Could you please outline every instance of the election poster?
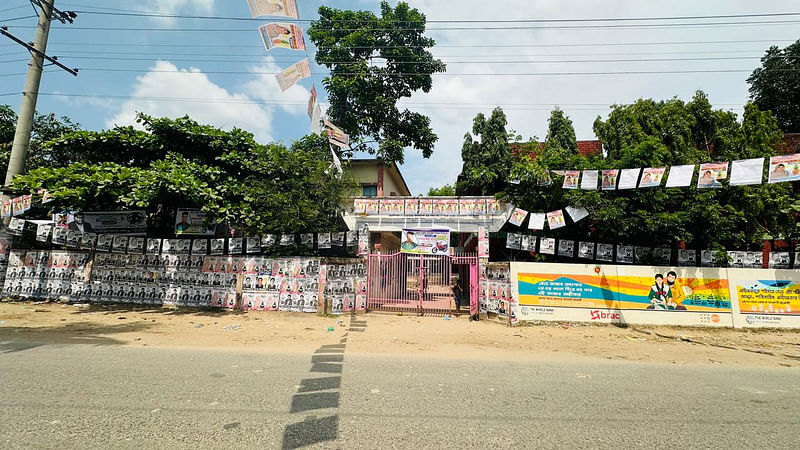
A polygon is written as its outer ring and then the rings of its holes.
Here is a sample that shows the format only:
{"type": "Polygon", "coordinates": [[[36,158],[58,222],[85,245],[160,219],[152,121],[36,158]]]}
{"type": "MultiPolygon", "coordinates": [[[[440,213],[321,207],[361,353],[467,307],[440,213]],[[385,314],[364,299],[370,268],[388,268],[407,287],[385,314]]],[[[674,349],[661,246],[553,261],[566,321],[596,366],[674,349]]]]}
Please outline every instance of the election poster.
{"type": "Polygon", "coordinates": [[[578,247],[578,258],[583,259],[587,259],[591,260],[594,259],[595,248],[595,244],[592,242],[588,242],[580,241],[578,247]]]}
{"type": "Polygon", "coordinates": [[[540,246],[539,253],[544,254],[554,255],[556,250],[555,248],[556,244],[556,238],[541,238],[540,242],[540,246]]]}
{"type": "Polygon", "coordinates": [[[263,42],[267,50],[274,48],[284,48],[292,50],[305,50],[306,48],[304,41],[302,28],[298,25],[290,23],[269,23],[258,28],[263,42]]]}
{"type": "Polygon", "coordinates": [[[312,83],[312,87],[310,91],[310,95],[308,103],[307,114],[309,119],[313,120],[314,116],[314,110],[316,106],[317,102],[317,92],[315,87],[312,83]]]}
{"type": "Polygon", "coordinates": [[[379,215],[379,199],[365,199],[365,215],[379,215]]]}
{"type": "Polygon", "coordinates": [[[507,233],[506,248],[510,249],[519,250],[521,249],[521,235],[516,233],[507,233]]]}
{"type": "Polygon", "coordinates": [[[698,188],[722,188],[722,181],[726,179],[728,170],[728,162],[723,162],[721,163],[708,163],[700,165],[698,182],[697,185],[698,188]]]}
{"type": "Polygon", "coordinates": [[[666,167],[662,167],[658,168],[646,168],[642,171],[642,175],[638,187],[641,188],[657,187],[661,185],[661,183],[666,167]]]}
{"type": "Polygon", "coordinates": [[[611,169],[609,170],[602,170],[602,174],[601,187],[602,190],[615,190],[616,188],[619,171],[618,169],[611,169]]]}
{"type": "Polygon", "coordinates": [[[433,204],[434,200],[430,198],[423,198],[419,200],[419,210],[418,215],[433,215],[433,204]]]}
{"type": "Polygon", "coordinates": [[[11,217],[12,213],[12,201],[13,200],[9,199],[2,202],[0,215],[4,218],[9,217],[11,217]]]}
{"type": "Polygon", "coordinates": [[[564,172],[564,176],[563,189],[578,189],[579,180],[580,176],[580,171],[574,170],[568,170],[564,172]]]}
{"type": "Polygon", "coordinates": [[[572,240],[559,240],[558,247],[558,256],[572,258],[575,256],[574,247],[576,242],[572,240]]]}
{"type": "Polygon", "coordinates": [[[597,190],[598,186],[598,181],[599,171],[595,170],[583,170],[580,186],[581,190],[597,190]]]}
{"type": "Polygon", "coordinates": [[[353,206],[353,213],[356,214],[366,214],[366,199],[354,199],[353,206]]]}
{"type": "Polygon", "coordinates": [[[207,217],[206,213],[199,210],[189,209],[178,209],[176,214],[175,227],[175,235],[189,235],[212,236],[216,234],[216,224],[207,225],[204,223],[207,217]]]}
{"type": "Polygon", "coordinates": [[[279,16],[297,19],[299,18],[296,0],[247,0],[253,18],[264,16],[279,16]]]}
{"type": "Polygon", "coordinates": [[[478,258],[489,258],[489,232],[487,227],[483,226],[478,226],[478,258]]]}
{"type": "Polygon", "coordinates": [[[631,189],[635,189],[641,172],[641,168],[636,168],[634,169],[622,169],[620,173],[617,189],[620,190],[631,189]]]}
{"type": "Polygon", "coordinates": [[[448,254],[450,246],[450,233],[449,229],[438,229],[419,228],[415,229],[402,229],[402,237],[401,252],[411,254],[448,254]]]}
{"type": "Polygon", "coordinates": [[[501,207],[500,202],[493,198],[488,198],[490,199],[486,199],[486,213],[489,215],[497,215],[501,214],[501,207]]]}
{"type": "Polygon", "coordinates": [[[800,154],[791,154],[793,155],[775,156],[770,158],[769,178],[768,182],[772,183],[794,181],[800,180],[800,154]]]}
{"type": "Polygon", "coordinates": [[[691,182],[694,175],[695,165],[680,165],[676,166],[670,166],[669,175],[666,184],[666,188],[679,187],[686,187],[691,185],[691,182]]]}
{"type": "Polygon", "coordinates": [[[286,91],[293,86],[300,80],[311,76],[311,72],[307,58],[306,58],[294,64],[293,64],[276,75],[277,80],[282,91],[286,91]]]}
{"type": "Polygon", "coordinates": [[[77,211],[65,211],[53,215],[53,221],[55,225],[64,227],[84,233],[91,232],[98,233],[121,234],[145,234],[147,229],[147,217],[144,210],[133,210],[131,211],[89,211],[85,212],[77,211]]]}
{"type": "Polygon", "coordinates": [[[558,211],[547,212],[547,222],[551,230],[561,228],[565,226],[565,220],[564,215],[562,210],[556,210],[558,211]]]}
{"type": "Polygon", "coordinates": [[[730,186],[746,185],[754,185],[762,183],[765,158],[753,158],[755,159],[739,160],[733,161],[731,167],[730,186]]]}
{"type": "Polygon", "coordinates": [[[404,199],[404,205],[405,215],[409,216],[413,216],[418,215],[419,211],[419,199],[413,198],[411,199],[404,199]]]}
{"type": "Polygon", "coordinates": [[[342,130],[331,122],[325,118],[323,118],[323,122],[328,139],[330,144],[341,148],[350,148],[349,136],[342,130]]]}
{"type": "Polygon", "coordinates": [[[528,212],[520,208],[515,208],[510,217],[508,221],[512,224],[519,227],[526,218],[528,214],[528,212]]]}
{"type": "Polygon", "coordinates": [[[380,215],[403,215],[404,211],[404,199],[380,199],[380,215]]]}

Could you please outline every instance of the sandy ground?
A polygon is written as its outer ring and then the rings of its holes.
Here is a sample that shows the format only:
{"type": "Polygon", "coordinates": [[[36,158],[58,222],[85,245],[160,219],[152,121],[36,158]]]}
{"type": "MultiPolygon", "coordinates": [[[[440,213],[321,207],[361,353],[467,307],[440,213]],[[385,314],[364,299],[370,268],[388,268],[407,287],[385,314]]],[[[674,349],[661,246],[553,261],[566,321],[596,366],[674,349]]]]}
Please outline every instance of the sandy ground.
{"type": "Polygon", "coordinates": [[[591,325],[572,323],[551,323],[513,327],[491,320],[470,323],[466,316],[455,318],[404,316],[373,313],[355,316],[323,317],[312,314],[274,312],[231,312],[135,308],[130,306],[78,306],[53,303],[3,302],[0,306],[0,342],[22,341],[61,345],[76,344],[141,346],[209,349],[298,354],[310,354],[320,346],[337,342],[344,335],[348,335],[347,354],[398,355],[427,358],[500,360],[508,361],[529,360],[565,361],[585,358],[680,364],[724,364],[765,367],[800,367],[800,331],[782,330],[747,330],[632,326],[624,329],[613,325],[591,325]],[[364,322],[357,329],[349,330],[350,321],[364,322]]]}

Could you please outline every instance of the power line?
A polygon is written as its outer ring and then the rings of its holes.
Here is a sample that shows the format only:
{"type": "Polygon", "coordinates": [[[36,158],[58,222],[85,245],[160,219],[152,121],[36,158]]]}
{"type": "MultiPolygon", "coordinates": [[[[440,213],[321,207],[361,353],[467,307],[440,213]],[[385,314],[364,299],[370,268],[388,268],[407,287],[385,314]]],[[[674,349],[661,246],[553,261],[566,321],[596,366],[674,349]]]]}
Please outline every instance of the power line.
{"type": "Polygon", "coordinates": [[[28,5],[20,5],[22,6],[18,6],[4,9],[0,10],[0,13],[11,11],[28,7],[28,5]]]}
{"type": "MultiPolygon", "coordinates": [[[[659,24],[624,24],[602,25],[548,25],[526,26],[468,27],[426,28],[426,31],[466,31],[499,30],[507,31],[516,30],[561,29],[636,29],[659,28],[704,27],[729,26],[788,25],[800,23],[797,19],[786,21],[702,22],[695,23],[659,24]]],[[[68,30],[99,31],[137,31],[160,32],[194,32],[215,33],[219,32],[244,33],[252,33],[258,30],[252,29],[224,28],[163,28],[141,27],[69,27],[68,30]]],[[[418,28],[383,28],[370,30],[370,32],[379,32],[416,31],[418,28]]],[[[354,28],[352,29],[318,29],[322,31],[365,31],[361,29],[354,28]]],[[[34,26],[17,26],[17,28],[37,28],[34,26]]]]}
{"type": "MultiPolygon", "coordinates": [[[[800,12],[784,12],[782,13],[761,13],[714,15],[641,17],[595,18],[584,18],[568,19],[564,18],[550,19],[431,19],[423,21],[395,20],[386,20],[380,19],[373,21],[366,21],[355,19],[327,20],[333,22],[384,23],[388,22],[405,23],[551,23],[584,22],[650,21],[663,20],[693,20],[774,17],[800,16],[800,12]]],[[[156,13],[138,10],[132,10],[76,5],[71,5],[79,8],[83,7],[100,9],[116,12],[109,12],[94,10],[79,10],[75,12],[82,14],[166,18],[212,20],[251,21],[264,21],[264,18],[255,18],[231,16],[207,16],[176,14],[156,13]]],[[[293,22],[312,22],[319,21],[319,19],[291,19],[281,18],[293,22]]]]}
{"type": "Polygon", "coordinates": [[[19,20],[34,18],[38,17],[34,15],[28,15],[26,16],[22,16],[14,18],[6,19],[0,19],[0,22],[9,22],[19,20]]]}

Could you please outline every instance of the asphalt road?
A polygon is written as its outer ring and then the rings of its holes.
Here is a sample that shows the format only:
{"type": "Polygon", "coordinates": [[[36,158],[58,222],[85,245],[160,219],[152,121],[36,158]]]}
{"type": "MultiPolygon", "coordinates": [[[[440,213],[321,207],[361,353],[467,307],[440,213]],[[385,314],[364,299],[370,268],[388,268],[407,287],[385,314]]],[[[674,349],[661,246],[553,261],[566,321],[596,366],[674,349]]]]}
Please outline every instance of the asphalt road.
{"type": "MultiPolygon", "coordinates": [[[[722,366],[680,366],[607,361],[590,359],[567,363],[462,361],[347,355],[347,343],[333,338],[329,346],[319,348],[314,355],[282,355],[90,345],[41,345],[19,341],[0,342],[0,448],[293,448],[305,445],[321,448],[581,448],[660,447],[797,448],[797,433],[800,422],[800,373],[795,369],[745,369],[722,366]]],[[[358,339],[355,331],[346,339],[358,339]]]]}

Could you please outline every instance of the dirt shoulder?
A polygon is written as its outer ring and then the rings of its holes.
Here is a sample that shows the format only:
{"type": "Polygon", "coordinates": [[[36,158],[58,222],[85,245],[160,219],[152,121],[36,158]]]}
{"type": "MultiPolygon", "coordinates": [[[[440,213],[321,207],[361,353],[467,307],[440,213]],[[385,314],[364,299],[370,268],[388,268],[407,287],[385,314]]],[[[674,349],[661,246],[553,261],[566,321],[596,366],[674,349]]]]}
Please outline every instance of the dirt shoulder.
{"type": "Polygon", "coordinates": [[[311,314],[275,312],[230,312],[98,306],[78,307],[71,305],[2,302],[0,306],[0,342],[18,341],[60,345],[76,344],[200,348],[230,351],[309,354],[321,345],[337,341],[344,335],[348,336],[347,353],[380,356],[398,355],[429,358],[500,360],[554,360],[603,359],[678,364],[725,364],[766,367],[800,367],[800,332],[789,330],[747,330],[637,326],[626,328],[609,325],[568,324],[552,323],[515,327],[489,320],[469,322],[466,316],[446,320],[441,317],[425,317],[370,314],[354,316],[322,317],[311,314]],[[348,330],[351,319],[364,322],[363,331],[348,330]]]}

